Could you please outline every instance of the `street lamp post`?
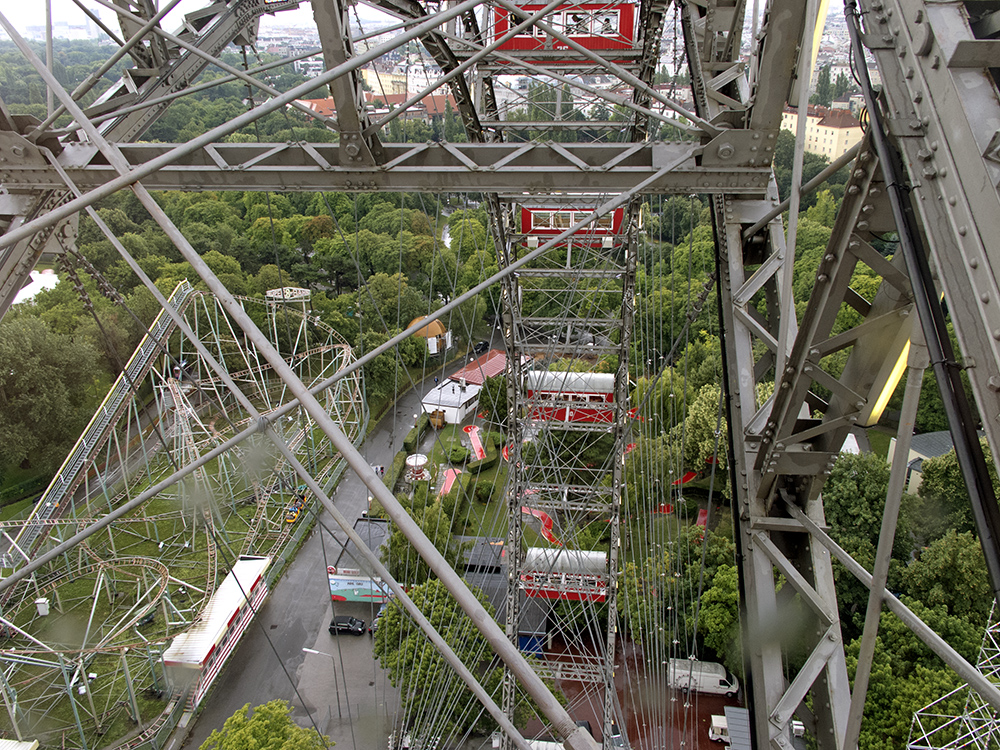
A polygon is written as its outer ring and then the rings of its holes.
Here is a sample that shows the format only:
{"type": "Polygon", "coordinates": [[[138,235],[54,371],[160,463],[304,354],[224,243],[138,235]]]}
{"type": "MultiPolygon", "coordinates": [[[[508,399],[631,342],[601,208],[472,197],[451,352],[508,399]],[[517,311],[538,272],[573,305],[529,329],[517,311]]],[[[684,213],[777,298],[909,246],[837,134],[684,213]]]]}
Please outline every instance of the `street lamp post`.
{"type": "Polygon", "coordinates": [[[341,720],[343,718],[339,693],[339,681],[337,675],[337,669],[336,658],[331,654],[313,649],[311,648],[303,647],[301,651],[311,654],[326,656],[330,658],[333,666],[332,672],[333,670],[335,685],[335,691],[338,707],[338,715],[341,720]]]}

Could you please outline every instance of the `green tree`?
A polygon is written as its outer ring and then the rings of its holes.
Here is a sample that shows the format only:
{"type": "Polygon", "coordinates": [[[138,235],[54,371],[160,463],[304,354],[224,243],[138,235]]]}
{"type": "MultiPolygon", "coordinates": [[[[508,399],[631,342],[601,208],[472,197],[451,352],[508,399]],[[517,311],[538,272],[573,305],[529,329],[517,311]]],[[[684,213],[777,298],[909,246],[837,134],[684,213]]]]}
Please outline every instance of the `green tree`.
{"type": "MultiPolygon", "coordinates": [[[[790,193],[791,177],[795,138],[794,134],[786,130],[781,130],[778,134],[774,154],[773,165],[780,196],[783,200],[788,198],[790,193]]],[[[803,161],[803,184],[812,179],[829,164],[829,160],[823,156],[806,152],[803,161]]],[[[828,177],[828,187],[834,195],[842,195],[843,187],[850,174],[849,167],[845,167],[828,177]]],[[[816,202],[818,194],[814,193],[803,197],[801,210],[805,210],[816,202]]]]}
{"type": "Polygon", "coordinates": [[[902,577],[906,592],[930,607],[944,607],[949,614],[977,623],[985,623],[993,600],[992,588],[979,541],[971,532],[960,533],[952,529],[919,552],[919,556],[908,565],[902,577]]]}
{"type": "MultiPolygon", "coordinates": [[[[363,367],[363,371],[367,398],[370,404],[379,404],[396,392],[398,388],[404,381],[405,375],[402,371],[397,353],[390,349],[367,363],[363,367]]],[[[369,328],[367,322],[363,334],[357,337],[354,344],[357,349],[357,355],[361,356],[388,341],[389,335],[369,328]]]]}
{"type": "MultiPolygon", "coordinates": [[[[860,563],[869,570],[873,568],[888,485],[889,469],[884,459],[872,453],[853,454],[843,453],[837,460],[824,487],[823,493],[825,513],[831,536],[860,563]]],[[[842,620],[849,637],[859,634],[868,602],[868,589],[836,561],[834,571],[842,620]]],[[[910,547],[908,531],[905,522],[898,524],[890,570],[890,588],[897,584],[901,565],[909,559],[910,547]]]]}
{"type": "Polygon", "coordinates": [[[806,210],[806,217],[810,220],[829,228],[832,228],[837,212],[837,203],[832,194],[829,190],[823,190],[818,193],[816,204],[806,210]]]}
{"type": "MultiPolygon", "coordinates": [[[[382,559],[394,578],[409,585],[418,585],[426,582],[433,576],[430,568],[405,536],[398,528],[394,528],[382,559]]],[[[435,502],[422,508],[416,506],[416,501],[410,511],[416,522],[438,550],[453,567],[458,562],[459,546],[452,542],[452,517],[444,513],[441,503],[435,502]]]]}
{"type": "Polygon", "coordinates": [[[739,593],[737,568],[732,564],[723,564],[717,568],[709,586],[704,591],[700,599],[701,605],[698,616],[698,633],[703,638],[705,645],[714,651],[731,671],[741,674],[743,660],[739,624],[739,593]]]}
{"type": "Polygon", "coordinates": [[[430,222],[425,214],[419,211],[401,207],[388,202],[379,202],[359,222],[359,228],[369,230],[376,234],[381,234],[396,237],[403,231],[408,231],[414,234],[431,234],[430,222]]]}
{"type": "Polygon", "coordinates": [[[184,210],[182,220],[178,223],[182,228],[192,223],[199,222],[211,226],[219,224],[225,224],[236,230],[240,230],[242,226],[242,220],[234,207],[218,199],[212,194],[198,194],[204,199],[190,205],[184,210]]]}
{"type": "MultiPolygon", "coordinates": [[[[725,434],[726,426],[725,419],[719,421],[720,386],[716,384],[708,384],[701,388],[691,402],[683,423],[674,427],[670,435],[672,441],[683,446],[683,469],[701,473],[714,458],[719,461],[719,470],[725,467],[724,441],[720,437],[725,434]]],[[[725,477],[727,473],[719,474],[719,478],[725,477]]]]}
{"type": "Polygon", "coordinates": [[[635,448],[626,455],[627,505],[634,514],[645,514],[665,501],[673,481],[683,473],[680,466],[679,447],[667,439],[666,435],[656,434],[637,437],[635,448]]]}
{"type": "MultiPolygon", "coordinates": [[[[918,523],[917,536],[924,544],[941,536],[949,529],[961,532],[974,531],[974,524],[971,511],[971,502],[954,449],[945,454],[923,461],[921,467],[921,483],[918,490],[919,502],[919,512],[915,514],[918,523]]],[[[995,464],[988,460],[987,464],[995,491],[999,491],[995,464]]],[[[982,443],[984,455],[990,456],[989,448],[984,439],[982,443]]]]}
{"type": "Polygon", "coordinates": [[[27,315],[11,314],[0,324],[0,465],[29,467],[42,472],[54,471],[89,420],[106,383],[102,378],[96,349],[83,338],[53,332],[41,319],[27,315]]]}
{"type": "Polygon", "coordinates": [[[841,72],[834,83],[832,96],[834,100],[838,99],[851,91],[854,87],[850,79],[846,74],[841,72]]]}
{"type": "Polygon", "coordinates": [[[675,600],[675,579],[669,553],[664,551],[657,556],[647,558],[640,564],[631,560],[625,564],[621,581],[622,594],[618,598],[618,609],[630,638],[641,645],[645,653],[652,654],[670,652],[673,635],[668,611],[675,600]]]}
{"type": "Polygon", "coordinates": [[[695,198],[684,196],[675,196],[664,199],[660,198],[651,199],[652,217],[656,222],[652,228],[654,236],[661,240],[675,244],[683,241],[692,232],[692,221],[696,220],[704,205],[695,198]]]}
{"type": "Polygon", "coordinates": [[[453,222],[449,221],[450,239],[450,248],[461,258],[466,258],[486,248],[486,229],[478,219],[469,217],[453,222]]]}
{"type": "Polygon", "coordinates": [[[409,285],[404,275],[398,273],[391,276],[384,273],[377,273],[367,279],[364,288],[358,292],[358,307],[360,314],[364,316],[365,325],[377,327],[383,330],[387,328],[405,327],[416,318],[427,313],[427,303],[419,292],[409,285]]]}
{"type": "MultiPolygon", "coordinates": [[[[375,638],[373,651],[380,664],[388,673],[391,684],[400,689],[405,713],[418,723],[421,716],[433,717],[435,726],[442,726],[441,735],[474,732],[484,734],[496,729],[496,725],[432,643],[403,610],[398,601],[393,600],[382,617],[375,638]],[[447,710],[439,714],[439,706],[446,706],[447,710]]],[[[439,580],[431,580],[410,590],[410,598],[470,670],[476,673],[487,692],[494,693],[500,686],[503,670],[484,637],[460,608],[450,593],[439,580]]],[[[521,727],[535,712],[531,702],[521,697],[515,711],[514,723],[521,727]]],[[[493,608],[479,589],[472,590],[489,614],[493,615],[493,608]]]]}
{"type": "Polygon", "coordinates": [[[494,424],[504,428],[507,422],[508,410],[506,379],[502,374],[494,377],[486,378],[479,396],[479,410],[494,424]]]}
{"type": "Polygon", "coordinates": [[[832,104],[833,92],[833,87],[831,79],[831,65],[827,64],[819,70],[815,92],[810,99],[810,103],[828,107],[832,104]]]}
{"type": "MultiPolygon", "coordinates": [[[[947,669],[916,664],[908,674],[894,672],[892,650],[897,644],[895,634],[883,631],[876,641],[859,741],[859,747],[874,750],[892,750],[906,746],[914,712],[943,696],[959,685],[955,674],[947,669]]],[[[853,683],[856,674],[860,642],[860,638],[848,644],[846,651],[848,674],[853,683]]],[[[953,696],[951,704],[940,706],[942,714],[961,715],[963,696],[953,696]]],[[[888,623],[883,615],[883,626],[888,623]]]]}
{"type": "Polygon", "coordinates": [[[359,283],[363,273],[359,268],[356,262],[356,255],[351,242],[342,240],[339,236],[326,238],[322,237],[317,239],[314,245],[317,261],[325,271],[326,276],[333,284],[338,295],[344,287],[354,289],[359,283]]]}
{"type": "Polygon", "coordinates": [[[290,715],[290,708],[287,702],[282,700],[273,700],[254,708],[251,715],[249,702],[226,720],[221,730],[214,730],[200,747],[200,750],[293,750],[325,750],[334,743],[328,737],[319,735],[315,730],[303,728],[295,724],[290,715]]]}

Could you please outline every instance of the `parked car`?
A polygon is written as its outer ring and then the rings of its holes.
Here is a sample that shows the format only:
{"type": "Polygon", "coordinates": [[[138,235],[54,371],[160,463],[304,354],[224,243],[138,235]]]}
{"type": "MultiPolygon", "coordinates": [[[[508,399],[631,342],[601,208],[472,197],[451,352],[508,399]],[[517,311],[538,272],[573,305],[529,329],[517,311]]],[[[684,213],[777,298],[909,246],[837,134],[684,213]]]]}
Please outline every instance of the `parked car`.
{"type": "Polygon", "coordinates": [[[718,715],[711,715],[711,723],[708,734],[710,740],[727,744],[731,744],[731,739],[728,733],[728,724],[727,717],[718,715]]]}
{"type": "MultiPolygon", "coordinates": [[[[708,734],[710,740],[730,745],[732,741],[728,731],[728,720],[726,716],[715,715],[711,715],[711,722],[708,734]]],[[[791,726],[793,736],[799,738],[803,737],[805,728],[803,722],[792,719],[791,726]]]]}
{"type": "Polygon", "coordinates": [[[615,724],[612,724],[611,728],[611,732],[607,743],[609,747],[617,749],[621,748],[627,750],[628,746],[627,741],[619,727],[615,724]]]}
{"type": "Polygon", "coordinates": [[[382,604],[382,605],[375,615],[368,629],[369,633],[374,636],[377,631],[380,621],[387,608],[387,604],[382,604]]]}
{"type": "Polygon", "coordinates": [[[482,340],[475,344],[474,349],[475,354],[482,354],[488,351],[490,347],[490,342],[482,340]]]}
{"type": "Polygon", "coordinates": [[[337,616],[332,619],[329,628],[329,632],[334,635],[341,633],[347,633],[357,635],[362,635],[365,631],[365,622],[358,618],[347,616],[337,616]]]}

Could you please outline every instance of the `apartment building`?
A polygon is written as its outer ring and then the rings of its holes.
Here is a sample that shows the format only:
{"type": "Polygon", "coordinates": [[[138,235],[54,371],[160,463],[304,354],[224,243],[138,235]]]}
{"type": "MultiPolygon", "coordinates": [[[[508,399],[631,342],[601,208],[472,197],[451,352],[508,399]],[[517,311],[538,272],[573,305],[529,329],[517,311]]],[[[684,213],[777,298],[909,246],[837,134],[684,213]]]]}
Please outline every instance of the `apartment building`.
{"type": "MultiPolygon", "coordinates": [[[[863,132],[857,118],[846,108],[829,108],[816,105],[809,105],[807,115],[805,151],[824,156],[832,160],[842,155],[862,138],[863,132]]],[[[798,114],[796,108],[786,107],[782,115],[781,128],[796,133],[798,114]]]]}

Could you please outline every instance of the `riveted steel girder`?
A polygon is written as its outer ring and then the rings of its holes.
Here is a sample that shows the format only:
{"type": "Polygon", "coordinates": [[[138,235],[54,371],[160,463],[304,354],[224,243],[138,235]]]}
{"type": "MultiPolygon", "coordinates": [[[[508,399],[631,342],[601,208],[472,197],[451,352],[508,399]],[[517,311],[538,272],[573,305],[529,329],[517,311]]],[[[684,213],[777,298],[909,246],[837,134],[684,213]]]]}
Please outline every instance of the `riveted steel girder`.
{"type": "MultiPolygon", "coordinates": [[[[185,156],[142,179],[151,190],[250,190],[301,191],[334,190],[355,191],[374,190],[446,192],[473,191],[509,193],[571,193],[610,194],[625,191],[657,173],[665,165],[681,158],[682,163],[642,190],[651,194],[705,192],[758,193],[767,185],[769,167],[741,166],[739,157],[711,159],[698,144],[654,142],[638,144],[461,144],[439,143],[415,144],[383,144],[386,163],[370,168],[340,164],[337,144],[280,143],[260,144],[215,144],[185,156]]],[[[89,191],[115,179],[118,174],[89,146],[68,146],[59,160],[79,188],[89,191]]],[[[4,185],[20,190],[42,190],[61,187],[63,183],[55,170],[35,159],[6,164],[4,185]]],[[[171,144],[121,145],[121,152],[134,168],[171,151],[171,144]]]]}
{"type": "Polygon", "coordinates": [[[996,65],[999,41],[990,37],[990,25],[972,24],[973,15],[963,2],[860,2],[865,25],[863,40],[879,66],[886,103],[886,125],[908,171],[914,209],[920,219],[925,240],[966,364],[965,369],[981,414],[994,462],[1000,461],[1000,424],[990,416],[1000,413],[1000,253],[995,240],[1000,234],[1000,128],[1000,100],[996,81],[989,68],[996,65]]]}

